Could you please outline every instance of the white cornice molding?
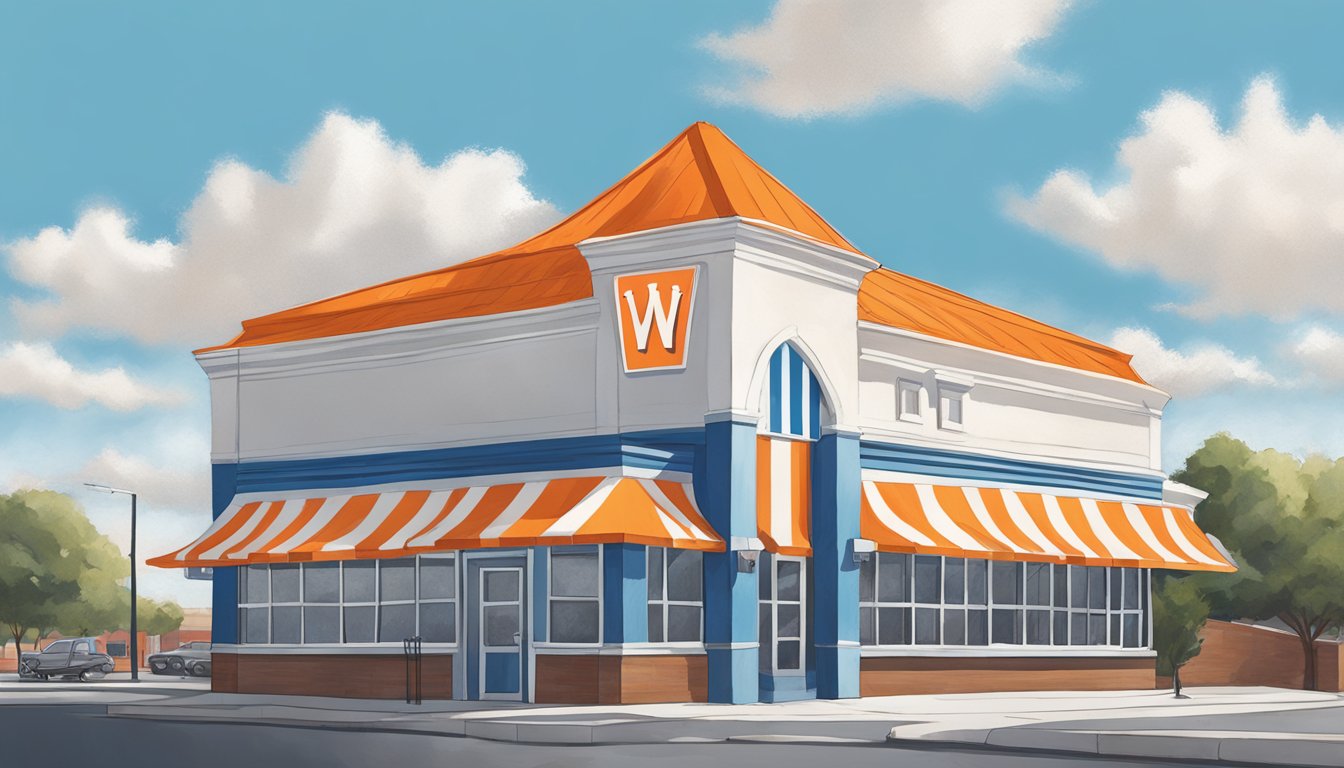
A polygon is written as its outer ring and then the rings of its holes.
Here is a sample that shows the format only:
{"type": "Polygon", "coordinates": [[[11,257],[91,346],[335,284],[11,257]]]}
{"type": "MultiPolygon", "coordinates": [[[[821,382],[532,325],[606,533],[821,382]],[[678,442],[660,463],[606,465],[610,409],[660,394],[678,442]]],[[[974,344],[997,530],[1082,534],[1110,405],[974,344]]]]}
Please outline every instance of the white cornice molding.
{"type": "Polygon", "coordinates": [[[978,383],[993,380],[1006,384],[1013,384],[1033,390],[1071,394],[1087,400],[1134,406],[1145,413],[1159,412],[1170,401],[1170,395],[1150,385],[1098,373],[996,351],[868,321],[859,321],[860,330],[915,340],[937,346],[944,346],[983,355],[986,361],[997,360],[1046,370],[1077,382],[1072,386],[1046,384],[1037,379],[1029,379],[1011,375],[990,373],[987,369],[958,368],[941,363],[933,363],[866,346],[860,341],[860,357],[876,362],[891,361],[899,365],[956,371],[974,377],[978,383]],[[1098,393],[1095,385],[1114,387],[1132,392],[1134,396],[1127,400],[1098,393]]]}
{"type": "Polygon", "coordinates": [[[433,359],[463,354],[479,346],[597,332],[599,310],[598,301],[589,299],[515,312],[446,320],[344,335],[199,353],[195,358],[210,377],[238,375],[257,376],[288,375],[324,369],[345,369],[382,365],[394,360],[433,359]]]}

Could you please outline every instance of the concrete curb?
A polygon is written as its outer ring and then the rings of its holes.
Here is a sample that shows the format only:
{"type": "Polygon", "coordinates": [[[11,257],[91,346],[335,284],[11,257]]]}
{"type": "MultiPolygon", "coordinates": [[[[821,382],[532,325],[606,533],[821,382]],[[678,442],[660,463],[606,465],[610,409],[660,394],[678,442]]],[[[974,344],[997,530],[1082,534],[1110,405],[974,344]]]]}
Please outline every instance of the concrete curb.
{"type": "Polygon", "coordinates": [[[607,720],[596,722],[541,722],[507,718],[454,717],[449,713],[388,713],[384,715],[357,711],[317,709],[278,705],[259,705],[235,707],[196,707],[166,704],[108,704],[107,715],[113,717],[195,722],[210,722],[411,733],[504,742],[562,746],[606,744],[648,744],[742,742],[834,745],[841,744],[884,744],[890,721],[878,722],[710,720],[686,718],[607,720]]]}
{"type": "Polygon", "coordinates": [[[1083,754],[1094,756],[1150,759],[1154,758],[1261,765],[1344,768],[1344,736],[1325,734],[1208,734],[1196,732],[1132,732],[1065,730],[1017,726],[985,729],[963,729],[924,733],[918,736],[900,736],[894,727],[887,743],[913,746],[934,744],[989,747],[1048,753],[1083,754]]]}

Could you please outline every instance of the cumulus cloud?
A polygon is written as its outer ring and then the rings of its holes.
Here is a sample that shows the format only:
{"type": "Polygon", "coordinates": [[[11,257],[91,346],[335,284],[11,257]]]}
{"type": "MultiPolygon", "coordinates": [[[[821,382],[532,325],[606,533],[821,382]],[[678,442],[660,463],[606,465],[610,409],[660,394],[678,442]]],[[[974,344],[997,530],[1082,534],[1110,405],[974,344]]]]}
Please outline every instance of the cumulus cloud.
{"type": "Polygon", "coordinates": [[[728,34],[711,34],[700,45],[718,58],[736,66],[740,77],[733,85],[711,89],[710,96],[727,103],[742,103],[779,117],[802,118],[866,112],[883,105],[918,99],[942,100],[975,107],[995,91],[1013,83],[1041,84],[1060,81],[1057,76],[1026,64],[1021,57],[1025,47],[1052,34],[1071,3],[1064,0],[1023,0],[1009,3],[987,0],[779,0],[764,23],[728,34]]]}
{"type": "Polygon", "coordinates": [[[1344,335],[1323,326],[1314,325],[1307,328],[1288,349],[1289,356],[1295,359],[1309,378],[1321,383],[1332,384],[1344,384],[1344,335]]]}
{"type": "Polygon", "coordinates": [[[97,370],[81,370],[65,359],[48,343],[14,342],[0,347],[0,397],[21,397],[39,399],[64,409],[75,409],[94,403],[119,411],[131,411],[150,406],[178,406],[188,399],[185,393],[137,381],[120,367],[97,370]]]}
{"type": "Polygon", "coordinates": [[[465,149],[429,166],[410,147],[390,140],[377,123],[332,113],[296,153],[281,180],[233,159],[218,163],[179,223],[180,239],[141,240],[135,235],[131,217],[116,208],[97,207],[84,211],[72,228],[51,227],[4,246],[14,278],[49,293],[44,299],[11,301],[13,311],[27,333],[57,334],[77,328],[152,343],[214,344],[235,335],[242,319],[420,271],[441,267],[506,246],[547,226],[558,218],[558,211],[526,188],[522,159],[506,150],[465,149]]]}
{"type": "Polygon", "coordinates": [[[1297,125],[1285,111],[1279,91],[1271,78],[1258,78],[1245,93],[1238,124],[1226,130],[1208,105],[1182,92],[1167,92],[1154,108],[1142,114],[1139,131],[1122,142],[1114,161],[1121,182],[1099,186],[1078,170],[1056,171],[1031,197],[1010,196],[1008,212],[1038,231],[1101,255],[1111,266],[1152,271],[1165,279],[1192,288],[1196,298],[1182,310],[1201,317],[1250,312],[1286,320],[1305,310],[1344,311],[1344,293],[1338,278],[1344,255],[1344,126],[1332,126],[1319,114],[1297,125]]]}
{"type": "Polygon", "coordinates": [[[1109,342],[1110,346],[1133,355],[1132,365],[1148,382],[1176,397],[1190,397],[1236,386],[1269,386],[1281,383],[1254,357],[1239,357],[1226,348],[1215,344],[1196,344],[1185,350],[1170,349],[1151,330],[1140,328],[1121,328],[1114,332],[1109,342]]]}
{"type": "Polygon", "coordinates": [[[106,448],[79,470],[76,476],[112,486],[134,490],[140,497],[158,507],[191,510],[198,513],[209,511],[210,489],[208,451],[201,445],[201,450],[174,457],[168,461],[152,460],[148,457],[127,454],[113,447],[106,448]]]}

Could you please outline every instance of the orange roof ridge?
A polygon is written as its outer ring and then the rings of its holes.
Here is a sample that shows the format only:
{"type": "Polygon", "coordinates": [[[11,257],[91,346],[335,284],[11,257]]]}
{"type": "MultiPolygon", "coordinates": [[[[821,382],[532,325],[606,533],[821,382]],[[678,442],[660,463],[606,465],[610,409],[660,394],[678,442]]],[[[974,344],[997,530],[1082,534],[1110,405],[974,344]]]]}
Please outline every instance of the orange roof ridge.
{"type": "Polygon", "coordinates": [[[244,321],[242,333],[225,344],[196,351],[200,352],[357,333],[428,322],[534,309],[592,297],[591,275],[576,244],[595,237],[608,237],[692,222],[731,217],[757,220],[843,250],[861,253],[794,193],[753,160],[714,125],[697,121],[614,185],[552,227],[507,249],[432,271],[393,280],[244,321]]]}

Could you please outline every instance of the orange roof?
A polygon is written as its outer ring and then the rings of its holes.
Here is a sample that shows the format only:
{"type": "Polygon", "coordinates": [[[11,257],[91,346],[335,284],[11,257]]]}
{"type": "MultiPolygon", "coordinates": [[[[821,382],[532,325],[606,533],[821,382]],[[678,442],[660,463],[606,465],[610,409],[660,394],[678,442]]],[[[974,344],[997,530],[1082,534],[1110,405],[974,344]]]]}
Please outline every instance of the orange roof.
{"type": "MultiPolygon", "coordinates": [[[[623,179],[557,225],[515,246],[453,266],[396,280],[244,321],[242,333],[230,342],[198,352],[342,335],[451,319],[489,315],[557,305],[592,297],[591,272],[576,244],[590,238],[624,234],[690,222],[732,217],[753,219],[853,253],[861,253],[806,204],[713,125],[697,121],[623,179]]],[[[880,267],[866,276],[859,293],[859,318],[995,351],[1142,382],[1128,363],[1130,357],[1097,343],[916,279],[880,267]]]]}
{"type": "Polygon", "coordinates": [[[690,222],[731,217],[753,218],[855,253],[860,252],[776,178],[753,161],[719,129],[707,123],[696,122],[622,180],[553,228],[510,248],[446,268],[396,280],[243,322],[243,333],[226,344],[199,351],[266,344],[355,333],[442,320],[533,309],[592,297],[591,273],[576,244],[590,238],[617,235],[690,222]]]}
{"type": "Polygon", "coordinates": [[[1129,364],[1132,356],[1010,311],[981,302],[940,286],[883,268],[867,273],[861,285],[858,298],[858,316],[860,321],[868,321],[1007,354],[1145,383],[1129,364]]]}

